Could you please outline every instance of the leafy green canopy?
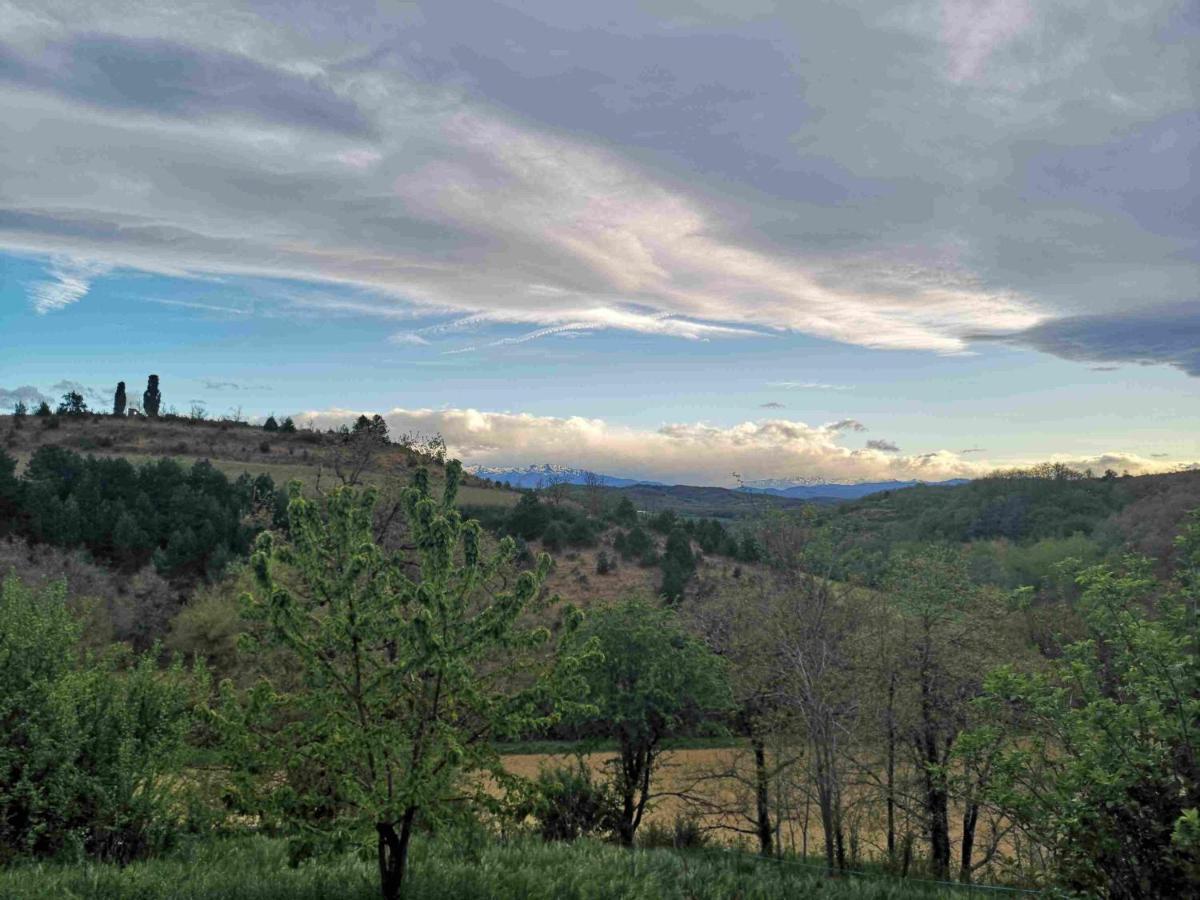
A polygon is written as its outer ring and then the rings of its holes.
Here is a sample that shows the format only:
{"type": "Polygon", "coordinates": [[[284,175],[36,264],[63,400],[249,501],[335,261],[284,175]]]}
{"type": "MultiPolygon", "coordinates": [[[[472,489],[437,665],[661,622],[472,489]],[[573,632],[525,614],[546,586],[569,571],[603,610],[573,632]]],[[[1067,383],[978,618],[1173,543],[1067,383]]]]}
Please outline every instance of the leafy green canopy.
{"type": "Polygon", "coordinates": [[[433,822],[467,798],[484,805],[491,801],[477,772],[505,778],[491,741],[530,734],[557,722],[561,697],[581,694],[571,660],[551,669],[547,629],[527,624],[526,614],[542,605],[538,594],[551,562],[543,555],[535,569],[509,578],[515,547],[511,538],[486,553],[479,524],[463,518],[453,505],[463,472],[456,460],[447,465],[444,496],[431,498],[426,471],[420,469],[404,496],[409,549],[390,554],[374,542],[371,529],[375,492],[339,488],[322,504],[304,498],[294,483],[289,508],[290,544],[277,543],[270,533],[261,536],[252,561],[260,589],[245,600],[246,615],[266,623],[262,647],[274,645],[292,654],[297,672],[291,685],[262,682],[244,702],[226,684],[223,719],[242,787],[269,812],[324,832],[368,826],[378,831],[381,877],[385,896],[394,896],[403,878],[408,841],[416,815],[433,822]],[[254,773],[272,773],[261,782],[254,773]]]}
{"type": "Polygon", "coordinates": [[[680,730],[697,724],[729,707],[730,695],[723,661],[695,639],[685,633],[673,611],[634,599],[590,613],[571,639],[580,653],[570,661],[584,660],[580,673],[586,682],[590,707],[575,717],[585,735],[616,739],[619,753],[615,761],[615,782],[623,807],[617,830],[622,842],[630,845],[652,795],[652,776],[661,756],[663,739],[680,730]],[[593,647],[598,653],[584,652],[593,647]]]}
{"type": "Polygon", "coordinates": [[[1028,675],[1004,667],[988,678],[986,705],[994,724],[975,733],[963,753],[978,752],[1001,743],[1004,747],[991,788],[992,800],[1032,836],[1050,849],[1063,881],[1074,888],[1115,897],[1171,897],[1194,895],[1200,880],[1200,663],[1197,653],[1195,574],[1189,561],[1200,561],[1200,518],[1195,514],[1180,543],[1185,566],[1178,592],[1156,583],[1146,560],[1130,558],[1121,572],[1094,566],[1078,576],[1088,637],[1069,646],[1044,674],[1028,675]],[[1157,593],[1161,607],[1157,618],[1145,615],[1147,604],[1157,593]]]}
{"type": "Polygon", "coordinates": [[[179,762],[194,707],[193,689],[204,690],[205,678],[201,669],[192,677],[176,664],[161,672],[152,653],[133,659],[116,646],[100,656],[79,652],[80,625],[69,611],[61,582],[36,593],[10,577],[0,587],[0,862],[19,855],[49,856],[66,851],[124,862],[160,849],[175,828],[168,808],[170,787],[165,778],[179,762]]]}

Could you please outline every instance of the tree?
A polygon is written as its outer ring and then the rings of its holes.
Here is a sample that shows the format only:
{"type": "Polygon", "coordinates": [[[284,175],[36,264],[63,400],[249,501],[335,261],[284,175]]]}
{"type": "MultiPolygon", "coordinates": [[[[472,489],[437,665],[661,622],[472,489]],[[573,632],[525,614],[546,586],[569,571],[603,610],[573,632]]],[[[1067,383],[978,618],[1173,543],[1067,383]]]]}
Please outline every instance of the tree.
{"type": "Polygon", "coordinates": [[[681,599],[687,583],[695,571],[696,562],[688,536],[681,528],[676,528],[668,536],[661,561],[662,575],[660,593],[668,602],[675,603],[681,599]]]}
{"type": "Polygon", "coordinates": [[[159,387],[159,376],[155,374],[148,375],[147,387],[143,394],[143,399],[142,410],[145,415],[154,418],[158,417],[161,404],[161,393],[159,387]]]}
{"type": "MultiPolygon", "coordinates": [[[[1187,585],[1187,565],[1180,570],[1182,590],[1172,591],[1156,583],[1148,560],[1129,557],[1118,571],[1103,565],[1086,569],[1077,578],[1083,593],[1078,604],[1086,622],[1087,636],[1067,646],[1045,673],[1026,674],[1006,665],[988,677],[983,705],[990,721],[972,734],[972,748],[1001,746],[1002,750],[987,795],[1000,809],[1050,852],[1062,882],[1083,894],[1118,898],[1195,896],[1200,889],[1200,822],[1200,665],[1187,585]],[[1150,618],[1144,611],[1156,593],[1159,597],[1159,615],[1150,618]]],[[[1192,527],[1200,523],[1193,512],[1192,527]]]]}
{"type": "Polygon", "coordinates": [[[503,776],[492,741],[530,733],[554,722],[562,687],[579,688],[571,662],[552,672],[546,650],[548,630],[523,624],[522,615],[534,608],[550,562],[544,555],[536,567],[507,582],[503,579],[516,548],[509,538],[493,553],[484,553],[480,524],[462,518],[454,505],[463,470],[457,460],[447,465],[445,491],[439,501],[430,496],[426,470],[418,470],[404,500],[413,556],[387,553],[372,539],[374,492],[338,487],[322,506],[303,497],[297,483],[291,487],[288,546],[264,533],[252,561],[259,588],[246,602],[248,615],[266,623],[260,650],[275,646],[291,654],[299,677],[293,687],[263,682],[244,704],[226,685],[223,717],[237,771],[273,773],[264,787],[275,810],[292,817],[315,807],[334,810],[329,819],[308,825],[333,829],[355,822],[375,831],[382,894],[389,899],[401,895],[410,841],[419,815],[433,821],[465,793],[485,791],[480,778],[459,777],[484,770],[503,776]],[[320,773],[321,778],[286,785],[273,775],[301,767],[320,773]]]}
{"type": "Polygon", "coordinates": [[[280,427],[274,416],[268,416],[263,425],[263,430],[266,432],[279,432],[280,427]]]}
{"type": "Polygon", "coordinates": [[[117,648],[100,655],[80,651],[81,626],[67,607],[65,583],[59,582],[36,593],[11,577],[0,585],[0,739],[0,861],[21,855],[52,856],[74,846],[97,858],[122,862],[159,850],[178,816],[170,783],[180,761],[198,697],[207,691],[202,668],[188,675],[177,663],[162,672],[153,652],[137,658],[117,648]]]}
{"type": "Polygon", "coordinates": [[[48,401],[42,400],[39,404],[35,412],[35,416],[40,417],[47,417],[52,415],[52,411],[47,402],[48,401]]]}
{"type": "Polygon", "coordinates": [[[0,447],[0,528],[6,528],[16,517],[21,508],[21,484],[16,474],[16,458],[0,447]]]}
{"type": "Polygon", "coordinates": [[[541,502],[536,492],[524,492],[508,517],[505,529],[510,533],[527,541],[540,538],[549,523],[549,512],[541,502]]]}
{"type": "Polygon", "coordinates": [[[594,472],[586,470],[583,474],[583,480],[588,513],[593,516],[600,516],[603,500],[603,477],[594,472]]]}
{"type": "Polygon", "coordinates": [[[628,497],[622,497],[618,503],[612,515],[612,519],[614,523],[626,528],[631,528],[637,525],[638,521],[638,517],[636,508],[628,497]]]}
{"type": "Polygon", "coordinates": [[[60,415],[77,416],[86,415],[89,411],[84,398],[80,393],[73,391],[69,391],[63,395],[56,412],[60,415]]]}
{"type": "Polygon", "coordinates": [[[124,381],[119,381],[114,395],[113,412],[114,416],[121,417],[125,415],[127,402],[126,395],[126,386],[124,381]]]}
{"type": "Polygon", "coordinates": [[[280,425],[280,430],[282,433],[291,434],[296,433],[297,429],[292,417],[286,417],[280,425]]]}
{"type": "Polygon", "coordinates": [[[28,406],[22,401],[17,401],[13,409],[13,418],[17,420],[25,418],[28,414],[28,406]]]}
{"type": "Polygon", "coordinates": [[[729,693],[724,664],[701,643],[685,633],[673,612],[639,600],[627,600],[617,605],[592,611],[572,638],[583,662],[580,671],[588,686],[588,699],[593,708],[580,722],[590,736],[615,739],[619,751],[614,763],[616,787],[621,799],[621,813],[616,830],[622,845],[631,846],[648,804],[653,798],[653,777],[662,759],[664,738],[729,707],[729,693]],[[591,644],[599,654],[588,657],[582,653],[591,644]]]}
{"type": "MultiPolygon", "coordinates": [[[[971,583],[964,554],[957,548],[931,544],[915,553],[896,554],[885,585],[901,616],[902,644],[897,662],[900,681],[897,689],[910,693],[912,714],[906,728],[920,776],[926,830],[930,845],[930,864],[936,878],[948,878],[951,864],[950,800],[954,792],[950,770],[958,738],[972,721],[972,700],[980,693],[988,662],[1002,653],[1004,646],[994,591],[982,590],[971,583]]],[[[969,881],[979,809],[977,792],[967,785],[964,790],[966,805],[961,846],[960,877],[969,881]]]]}

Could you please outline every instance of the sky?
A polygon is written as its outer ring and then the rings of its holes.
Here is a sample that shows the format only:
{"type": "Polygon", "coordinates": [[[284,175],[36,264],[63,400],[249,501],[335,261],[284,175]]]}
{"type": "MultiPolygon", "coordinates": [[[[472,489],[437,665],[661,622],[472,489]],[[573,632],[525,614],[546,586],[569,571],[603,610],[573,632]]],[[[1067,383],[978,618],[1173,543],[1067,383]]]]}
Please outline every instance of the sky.
{"type": "Polygon", "coordinates": [[[78,388],[103,409],[119,379],[138,397],[149,372],[160,374],[165,406],[260,419],[272,413],[327,427],[364,411],[384,413],[394,432],[441,433],[468,465],[560,464],[617,475],[696,484],[962,478],[1043,460],[1141,473],[1195,464],[1200,455],[1200,202],[1193,172],[1200,153],[1200,8],[1195,3],[975,0],[881,3],[714,0],[312,3],[0,0],[0,408],[78,388]]]}

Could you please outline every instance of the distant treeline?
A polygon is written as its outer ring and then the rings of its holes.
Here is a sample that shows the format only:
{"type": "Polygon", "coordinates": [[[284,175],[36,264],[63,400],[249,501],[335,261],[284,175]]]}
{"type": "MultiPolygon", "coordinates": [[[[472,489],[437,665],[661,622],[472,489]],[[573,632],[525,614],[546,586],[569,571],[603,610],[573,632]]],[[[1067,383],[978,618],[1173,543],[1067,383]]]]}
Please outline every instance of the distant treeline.
{"type": "Polygon", "coordinates": [[[14,532],[31,540],[68,548],[83,547],[98,561],[130,570],[152,562],[160,573],[173,577],[218,578],[232,558],[246,555],[257,529],[247,521],[249,514],[262,511],[264,523],[272,517],[278,494],[270,475],[253,477],[245,473],[234,481],[205,460],[186,467],[169,458],[135,465],[126,460],[86,457],[62,447],[48,446],[37,449],[21,477],[16,474],[16,459],[0,449],[0,532],[14,532]]]}

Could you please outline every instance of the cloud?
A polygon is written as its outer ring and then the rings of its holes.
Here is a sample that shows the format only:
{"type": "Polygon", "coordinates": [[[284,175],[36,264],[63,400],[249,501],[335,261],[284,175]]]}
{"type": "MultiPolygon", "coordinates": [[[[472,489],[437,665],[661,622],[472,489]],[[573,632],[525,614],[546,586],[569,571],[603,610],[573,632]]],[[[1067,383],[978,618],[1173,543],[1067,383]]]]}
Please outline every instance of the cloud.
{"type": "MultiPolygon", "coordinates": [[[[212,0],[201,15],[173,16],[162,6],[98,0],[0,16],[0,247],[156,272],[277,277],[320,283],[327,294],[306,300],[314,321],[325,311],[398,319],[433,313],[522,327],[524,339],[609,329],[699,340],[800,333],[859,347],[953,354],[971,352],[974,336],[1023,333],[1068,317],[1156,308],[1195,295],[1195,157],[1194,31],[1162,36],[1174,10],[1158,3],[1126,4],[1120,15],[1083,17],[1069,5],[990,0],[851,8],[836,4],[633,4],[489,4],[466,20],[446,3],[279,6],[212,0]],[[719,81],[712,78],[711,60],[725,60],[719,81]]],[[[45,309],[78,299],[85,279],[51,279],[45,309]]],[[[273,300],[295,314],[301,303],[273,300]]]]}
{"type": "Polygon", "coordinates": [[[28,407],[34,407],[43,402],[49,402],[51,398],[40,391],[35,387],[30,385],[26,385],[10,389],[0,388],[0,406],[6,413],[19,402],[24,404],[28,407]]]}
{"type": "MultiPolygon", "coordinates": [[[[936,454],[928,458],[900,457],[872,450],[851,450],[838,444],[839,431],[830,426],[819,427],[782,419],[747,421],[727,428],[700,423],[668,423],[654,429],[625,427],[594,418],[537,416],[526,413],[488,412],[471,409],[394,409],[384,413],[392,432],[442,433],[453,453],[472,465],[508,465],[547,462],[650,479],[687,483],[732,485],[734,470],[749,479],[811,476],[833,481],[917,477],[938,478],[977,474],[985,470],[984,465],[966,463],[949,454],[936,454]]],[[[353,420],[358,411],[329,410],[297,413],[297,420],[312,418],[322,429],[353,420]]]]}
{"type": "Polygon", "coordinates": [[[995,338],[1013,344],[1026,346],[1070,360],[1097,362],[1135,363],[1144,365],[1161,364],[1172,366],[1191,376],[1200,376],[1200,300],[1147,309],[1107,315],[1083,315],[1054,320],[1014,333],[995,338]]]}
{"type": "Polygon", "coordinates": [[[899,452],[900,448],[892,442],[884,439],[871,439],[866,442],[867,449],[877,450],[883,452],[892,453],[899,452]]]}
{"type": "Polygon", "coordinates": [[[420,335],[412,332],[399,332],[391,335],[388,339],[390,343],[401,346],[425,346],[429,344],[428,340],[420,335]]]}
{"type": "Polygon", "coordinates": [[[948,60],[948,76],[951,81],[960,82],[975,79],[980,75],[990,56],[1000,48],[1014,40],[1033,23],[1033,13],[1029,0],[941,0],[941,37],[946,49],[948,60]]]}
{"type": "MultiPolygon", "coordinates": [[[[769,480],[850,482],[901,479],[941,480],[957,477],[975,477],[999,468],[998,463],[980,460],[968,461],[947,450],[910,455],[871,448],[852,450],[839,444],[842,431],[832,425],[819,426],[783,419],[760,419],[723,427],[702,423],[666,423],[657,428],[635,428],[584,416],[554,417],[508,412],[490,412],[467,408],[431,409],[395,408],[383,413],[392,433],[441,433],[452,454],[471,465],[519,465],[548,463],[671,483],[735,485],[734,471],[745,481],[769,480]]],[[[1131,454],[1105,453],[1089,457],[1060,459],[1070,465],[1102,471],[1106,466],[1133,472],[1162,471],[1169,466],[1131,454]]],[[[333,409],[294,413],[296,421],[312,420],[318,428],[328,428],[353,421],[363,411],[333,409]]],[[[1003,466],[1027,464],[1032,460],[1007,460],[1003,466]]]]}
{"type": "Polygon", "coordinates": [[[852,390],[853,386],[812,381],[776,381],[767,383],[768,387],[788,389],[827,390],[841,391],[852,390]]]}
{"type": "Polygon", "coordinates": [[[61,380],[50,387],[52,397],[59,397],[70,392],[78,393],[94,404],[104,404],[111,400],[111,395],[107,395],[94,388],[73,380],[61,380]]]}
{"type": "Polygon", "coordinates": [[[760,408],[777,410],[785,408],[784,404],[774,401],[770,401],[760,404],[760,408]]]}
{"type": "Polygon", "coordinates": [[[828,426],[828,429],[832,431],[845,431],[862,432],[867,430],[866,426],[857,420],[848,418],[836,421],[828,426]]]}
{"type": "Polygon", "coordinates": [[[975,446],[963,449],[957,452],[961,455],[965,455],[986,452],[987,448],[975,446]]]}
{"type": "Polygon", "coordinates": [[[108,266],[88,261],[62,259],[52,263],[47,272],[52,280],[37,282],[29,287],[29,298],[35,310],[40,314],[44,314],[62,309],[82,299],[87,293],[94,278],[108,271],[108,266]]]}

